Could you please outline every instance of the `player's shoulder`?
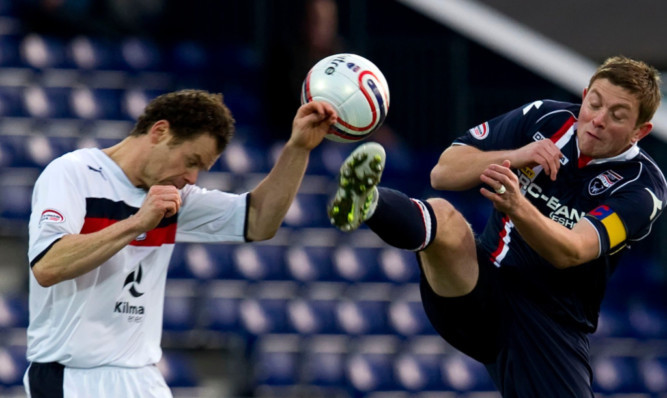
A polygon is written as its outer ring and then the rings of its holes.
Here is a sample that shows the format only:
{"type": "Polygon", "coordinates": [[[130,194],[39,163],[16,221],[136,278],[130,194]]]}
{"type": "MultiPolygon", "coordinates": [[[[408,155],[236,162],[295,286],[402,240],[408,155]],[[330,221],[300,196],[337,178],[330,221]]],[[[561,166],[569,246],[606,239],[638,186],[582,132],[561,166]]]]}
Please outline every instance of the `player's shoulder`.
{"type": "Polygon", "coordinates": [[[557,129],[566,122],[576,122],[581,104],[545,99],[540,99],[522,105],[510,112],[498,118],[497,121],[524,126],[527,128],[540,128],[545,127],[548,129],[551,124],[557,129]]]}
{"type": "Polygon", "coordinates": [[[520,109],[521,114],[525,117],[532,118],[538,120],[547,117],[565,117],[567,118],[572,117],[576,119],[580,108],[580,104],[548,99],[541,99],[523,105],[520,109]]]}
{"type": "Polygon", "coordinates": [[[73,173],[79,170],[87,168],[87,165],[93,165],[99,163],[102,152],[98,149],[94,148],[82,148],[64,154],[51,161],[45,168],[42,174],[57,173],[73,173]]]}
{"type": "Polygon", "coordinates": [[[618,193],[623,194],[633,191],[637,191],[645,193],[647,191],[657,198],[664,201],[667,200],[667,184],[664,174],[655,161],[642,149],[635,145],[627,153],[620,155],[620,158],[607,162],[603,162],[597,167],[590,170],[594,172],[595,176],[591,181],[589,188],[591,194],[597,194],[598,189],[607,190],[603,187],[609,188],[610,194],[618,193]]]}
{"type": "Polygon", "coordinates": [[[640,164],[641,174],[639,177],[644,180],[651,183],[655,188],[657,190],[663,193],[663,197],[667,198],[667,182],[663,172],[657,164],[646,151],[640,148],[638,154],[633,160],[640,164]]]}

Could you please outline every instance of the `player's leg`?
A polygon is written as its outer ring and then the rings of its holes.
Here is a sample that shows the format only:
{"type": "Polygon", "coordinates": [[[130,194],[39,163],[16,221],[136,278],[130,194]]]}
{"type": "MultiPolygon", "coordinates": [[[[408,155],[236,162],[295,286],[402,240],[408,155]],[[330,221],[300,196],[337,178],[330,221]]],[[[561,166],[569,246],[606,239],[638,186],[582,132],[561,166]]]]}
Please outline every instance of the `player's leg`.
{"type": "Polygon", "coordinates": [[[437,295],[445,297],[457,297],[469,293],[475,286],[478,276],[477,256],[473,234],[466,220],[450,203],[443,199],[432,199],[428,201],[413,199],[398,191],[376,187],[380,180],[385,161],[385,152],[379,144],[370,142],[360,146],[346,159],[341,168],[339,188],[329,211],[332,224],[344,231],[358,228],[364,222],[386,242],[393,246],[408,250],[419,251],[423,270],[429,284],[437,295]]]}

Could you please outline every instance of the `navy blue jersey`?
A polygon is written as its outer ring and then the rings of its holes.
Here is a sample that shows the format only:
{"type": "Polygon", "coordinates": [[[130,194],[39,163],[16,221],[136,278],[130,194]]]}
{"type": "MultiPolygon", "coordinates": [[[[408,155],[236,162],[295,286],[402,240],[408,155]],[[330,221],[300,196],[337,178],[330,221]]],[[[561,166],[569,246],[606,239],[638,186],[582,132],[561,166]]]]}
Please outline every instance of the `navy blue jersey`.
{"type": "Polygon", "coordinates": [[[592,160],[580,154],[576,135],[577,121],[580,105],[546,100],[535,102],[502,115],[469,130],[467,134],[457,139],[453,145],[470,145],[485,151],[514,149],[542,139],[550,139],[559,147],[563,155],[556,181],[552,181],[540,166],[516,170],[524,196],[547,217],[571,229],[578,222],[590,222],[598,232],[600,244],[598,258],[590,262],[564,270],[557,269],[545,258],[536,253],[520,236],[508,216],[495,210],[479,239],[480,246],[497,267],[516,267],[518,277],[534,300],[542,304],[559,321],[576,326],[587,332],[596,330],[599,310],[607,281],[617,265],[619,256],[631,243],[647,236],[654,222],[661,213],[667,197],[667,188],[663,174],[652,159],[636,145],[614,158],[592,160]]]}

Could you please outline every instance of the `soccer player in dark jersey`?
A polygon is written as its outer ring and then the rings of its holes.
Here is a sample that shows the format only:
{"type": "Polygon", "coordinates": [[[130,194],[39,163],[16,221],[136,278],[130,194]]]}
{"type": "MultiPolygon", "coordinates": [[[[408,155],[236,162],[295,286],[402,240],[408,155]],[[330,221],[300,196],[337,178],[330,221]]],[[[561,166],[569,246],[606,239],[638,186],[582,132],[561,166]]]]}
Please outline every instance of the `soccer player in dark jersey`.
{"type": "Polygon", "coordinates": [[[456,348],[484,364],[503,397],[593,397],[588,335],[596,330],[598,315],[606,284],[618,264],[619,256],[631,243],[647,236],[667,201],[667,183],[656,163],[636,144],[652,130],[651,120],[661,100],[658,71],[642,62],[622,57],[611,57],[598,68],[583,91],[582,105],[547,100],[535,101],[471,129],[444,151],[431,173],[431,185],[438,190],[466,190],[482,184],[480,192],[495,208],[482,234],[476,237],[463,216],[445,199],[417,200],[389,188],[377,187],[386,157],[380,144],[368,143],[357,148],[342,165],[338,191],[328,211],[333,225],[343,230],[353,230],[364,222],[389,245],[418,252],[421,271],[421,291],[424,308],[437,332],[456,348]]]}

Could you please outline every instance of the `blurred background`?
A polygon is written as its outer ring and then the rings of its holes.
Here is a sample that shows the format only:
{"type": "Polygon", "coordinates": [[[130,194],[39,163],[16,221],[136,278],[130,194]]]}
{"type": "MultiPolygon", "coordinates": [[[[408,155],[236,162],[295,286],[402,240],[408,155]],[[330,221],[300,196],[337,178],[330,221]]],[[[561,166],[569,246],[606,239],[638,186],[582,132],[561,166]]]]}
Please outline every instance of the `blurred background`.
{"type": "MultiPolygon", "coordinates": [[[[440,195],[456,204],[479,232],[491,208],[476,192],[451,193],[430,191],[428,174],[441,152],[456,137],[489,118],[537,99],[577,101],[596,65],[609,56],[619,54],[640,58],[667,72],[667,54],[665,50],[667,3],[648,0],[579,1],[565,0],[558,2],[440,0],[247,0],[0,0],[0,289],[0,397],[23,397],[27,312],[27,225],[32,187],[42,168],[53,158],[79,147],[110,145],[125,137],[148,101],[161,93],[183,88],[198,88],[222,92],[237,121],[237,135],[212,171],[201,175],[199,185],[240,193],[252,188],[270,169],[282,144],[288,139],[302,80],[315,61],[333,53],[354,52],[372,60],[383,72],[390,85],[391,105],[384,127],[369,139],[384,143],[389,155],[383,183],[417,197],[440,195]]],[[[347,235],[329,227],[325,211],[340,163],[355,146],[326,142],[314,151],[304,183],[278,235],[268,242],[239,245],[177,244],[170,267],[165,307],[162,370],[176,397],[498,397],[482,366],[456,352],[434,333],[421,309],[414,256],[386,246],[365,228],[347,235]]],[[[594,386],[599,397],[667,398],[667,217],[661,217],[648,238],[634,245],[613,277],[601,313],[600,328],[592,338],[594,386]]],[[[655,131],[641,143],[663,169],[667,166],[667,121],[664,104],[655,117],[655,131]]]]}

